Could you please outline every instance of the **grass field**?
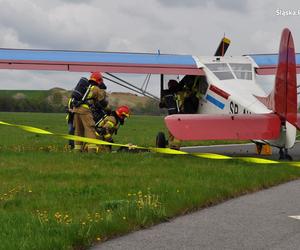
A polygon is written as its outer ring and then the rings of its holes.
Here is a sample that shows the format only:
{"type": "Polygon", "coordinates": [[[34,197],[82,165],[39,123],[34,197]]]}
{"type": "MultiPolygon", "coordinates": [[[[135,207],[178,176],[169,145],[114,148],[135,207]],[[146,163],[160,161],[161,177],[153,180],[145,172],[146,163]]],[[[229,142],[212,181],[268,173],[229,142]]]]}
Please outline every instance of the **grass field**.
{"type": "MultiPolygon", "coordinates": [[[[222,161],[202,159],[189,156],[172,156],[149,153],[123,153],[77,154],[66,149],[66,141],[59,138],[32,134],[10,127],[0,126],[0,224],[0,249],[85,249],[95,243],[167,220],[175,216],[199,209],[243,194],[276,185],[300,177],[300,169],[283,164],[267,165],[257,165],[236,160],[222,161]]],[[[153,146],[156,132],[164,129],[162,117],[133,116],[125,126],[121,128],[115,140],[121,143],[132,143],[144,146],[153,146]]],[[[29,125],[60,133],[66,132],[64,114],[0,113],[0,121],[29,125]]]]}

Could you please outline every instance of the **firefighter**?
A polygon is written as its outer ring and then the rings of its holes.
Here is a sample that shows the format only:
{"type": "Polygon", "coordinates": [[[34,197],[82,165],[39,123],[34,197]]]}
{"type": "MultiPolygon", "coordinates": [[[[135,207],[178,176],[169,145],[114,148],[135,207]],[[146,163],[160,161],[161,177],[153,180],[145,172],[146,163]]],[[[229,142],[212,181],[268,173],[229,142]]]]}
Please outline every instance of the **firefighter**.
{"type": "Polygon", "coordinates": [[[181,88],[178,82],[177,81],[172,79],[173,80],[169,80],[168,85],[168,89],[164,91],[161,102],[159,103],[159,107],[162,108],[166,108],[168,112],[168,116],[169,115],[180,113],[180,111],[182,107],[181,88]]]}
{"type": "MultiPolygon", "coordinates": [[[[113,134],[117,134],[118,128],[119,130],[120,125],[124,125],[125,119],[129,117],[130,109],[126,106],[120,106],[114,111],[113,111],[109,114],[103,117],[97,122],[96,123],[96,130],[97,138],[108,142],[113,142],[113,137],[112,139],[113,134]]],[[[110,152],[111,150],[111,146],[99,146],[98,148],[98,152],[110,152]]]]}
{"type": "MultiPolygon", "coordinates": [[[[160,108],[167,108],[168,112],[168,115],[176,114],[185,112],[184,111],[184,105],[185,92],[183,86],[179,84],[176,80],[172,79],[168,81],[168,88],[165,92],[163,96],[162,100],[159,105],[160,108]]],[[[179,150],[180,146],[180,140],[176,139],[170,132],[168,132],[168,136],[169,148],[179,150]]]]}
{"type": "MultiPolygon", "coordinates": [[[[67,122],[68,126],[68,134],[73,135],[74,135],[75,131],[74,121],[74,117],[73,108],[74,108],[73,97],[72,97],[70,98],[69,99],[68,104],[65,109],[67,114],[66,117],[67,122]]],[[[97,113],[99,118],[99,114],[104,114],[108,112],[109,112],[110,108],[108,104],[108,101],[106,96],[96,108],[94,105],[91,107],[93,115],[97,113]]],[[[103,81],[100,85],[98,85],[99,88],[104,90],[108,89],[107,88],[103,81]]],[[[69,140],[69,147],[70,149],[74,149],[74,140],[69,140]]],[[[84,78],[83,78],[80,80],[84,79],[88,82],[89,82],[88,79],[84,78]]],[[[95,116],[94,119],[95,121],[95,116]]]]}
{"type": "MultiPolygon", "coordinates": [[[[101,72],[93,72],[90,77],[88,81],[88,88],[81,88],[76,86],[75,91],[81,92],[79,96],[83,98],[79,99],[78,97],[74,102],[74,108],[71,110],[74,114],[74,119],[75,135],[78,136],[96,139],[95,120],[94,122],[92,111],[95,107],[102,106],[103,102],[106,102],[106,93],[104,89],[99,87],[103,82],[103,78],[101,72]]],[[[97,146],[89,142],[86,146],[88,152],[97,152],[97,146]]],[[[75,148],[74,146],[75,151],[83,151],[83,143],[79,141],[75,141],[75,148]]]]}
{"type": "MultiPolygon", "coordinates": [[[[74,122],[74,116],[72,102],[72,98],[69,98],[68,104],[66,108],[66,114],[67,112],[66,118],[68,126],[68,134],[73,135],[74,135],[75,131],[74,122]]],[[[74,140],[69,140],[69,147],[70,149],[74,149],[74,140]]]]}

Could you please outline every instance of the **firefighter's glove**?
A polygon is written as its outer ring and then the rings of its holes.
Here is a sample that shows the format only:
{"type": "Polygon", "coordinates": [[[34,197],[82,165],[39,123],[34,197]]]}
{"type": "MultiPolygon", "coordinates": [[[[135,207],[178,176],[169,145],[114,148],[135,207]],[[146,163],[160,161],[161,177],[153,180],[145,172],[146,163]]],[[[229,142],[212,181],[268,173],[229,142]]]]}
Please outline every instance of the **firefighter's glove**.
{"type": "Polygon", "coordinates": [[[97,127],[96,130],[96,131],[99,135],[103,135],[102,136],[106,134],[106,129],[101,127],[97,127]]]}

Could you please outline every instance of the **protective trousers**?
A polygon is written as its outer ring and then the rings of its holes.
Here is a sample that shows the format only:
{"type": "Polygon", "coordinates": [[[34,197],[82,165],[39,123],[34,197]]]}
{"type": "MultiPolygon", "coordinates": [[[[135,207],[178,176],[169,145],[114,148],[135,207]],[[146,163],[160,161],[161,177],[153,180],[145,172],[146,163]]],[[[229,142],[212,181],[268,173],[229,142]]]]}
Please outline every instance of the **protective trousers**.
{"type": "MultiPolygon", "coordinates": [[[[75,113],[74,118],[75,135],[90,138],[96,139],[95,123],[93,119],[92,114],[91,112],[87,112],[83,114],[77,113],[75,113]]],[[[83,142],[77,141],[75,141],[75,150],[78,151],[83,151],[84,147],[83,142]]],[[[86,144],[88,152],[96,152],[97,148],[95,144],[91,144],[90,143],[86,144]]]]}

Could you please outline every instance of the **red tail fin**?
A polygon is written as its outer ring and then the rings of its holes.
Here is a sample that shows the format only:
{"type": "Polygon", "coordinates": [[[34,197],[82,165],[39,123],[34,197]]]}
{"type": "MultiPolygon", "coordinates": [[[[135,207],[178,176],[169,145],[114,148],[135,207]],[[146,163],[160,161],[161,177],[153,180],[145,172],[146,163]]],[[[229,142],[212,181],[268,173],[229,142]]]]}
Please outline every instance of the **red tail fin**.
{"type": "Polygon", "coordinates": [[[284,29],[282,33],[279,54],[279,58],[276,76],[274,92],[275,109],[273,109],[276,113],[280,115],[281,119],[285,120],[292,124],[292,125],[296,125],[297,119],[297,86],[296,73],[295,52],[293,38],[291,33],[288,29],[284,29]]]}
{"type": "Polygon", "coordinates": [[[275,81],[275,86],[273,92],[266,98],[258,98],[260,100],[276,113],[279,115],[282,122],[288,121],[291,124],[296,126],[297,120],[297,86],[296,73],[295,52],[293,38],[290,30],[286,28],[282,33],[279,51],[277,71],[275,81]]]}

